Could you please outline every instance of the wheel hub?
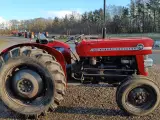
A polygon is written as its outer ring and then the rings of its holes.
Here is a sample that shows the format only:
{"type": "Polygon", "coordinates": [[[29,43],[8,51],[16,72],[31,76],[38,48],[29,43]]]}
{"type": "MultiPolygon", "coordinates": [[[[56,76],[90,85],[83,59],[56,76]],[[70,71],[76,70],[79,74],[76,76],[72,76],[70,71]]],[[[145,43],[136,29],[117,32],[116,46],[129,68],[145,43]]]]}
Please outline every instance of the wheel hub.
{"type": "Polygon", "coordinates": [[[129,102],[136,106],[140,106],[147,103],[149,99],[149,95],[147,91],[145,89],[141,88],[136,88],[130,92],[129,97],[129,102]]]}
{"type": "Polygon", "coordinates": [[[18,90],[22,93],[28,93],[32,91],[33,89],[33,85],[31,81],[27,79],[23,79],[19,81],[18,84],[18,90]]]}
{"type": "Polygon", "coordinates": [[[19,95],[21,97],[25,98],[29,98],[29,99],[33,98],[41,93],[43,89],[43,83],[42,79],[38,73],[32,70],[28,69],[22,69],[24,70],[20,70],[15,73],[12,79],[13,84],[12,85],[13,89],[17,95],[19,95]]]}

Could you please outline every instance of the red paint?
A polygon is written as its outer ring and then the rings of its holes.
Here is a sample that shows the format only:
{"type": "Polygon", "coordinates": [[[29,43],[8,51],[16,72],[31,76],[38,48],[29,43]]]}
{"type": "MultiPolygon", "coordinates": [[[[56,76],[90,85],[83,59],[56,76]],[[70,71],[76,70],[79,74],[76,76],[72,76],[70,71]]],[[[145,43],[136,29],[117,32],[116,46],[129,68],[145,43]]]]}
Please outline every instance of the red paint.
{"type": "Polygon", "coordinates": [[[25,43],[21,44],[18,44],[10,47],[2,51],[2,53],[0,55],[3,55],[4,53],[9,51],[14,48],[19,47],[28,46],[32,46],[45,50],[50,54],[54,56],[61,65],[63,69],[65,74],[67,75],[66,72],[66,66],[64,57],[60,52],[53,48],[49,47],[45,45],[34,43],[25,43]]]}
{"type": "Polygon", "coordinates": [[[54,42],[51,42],[47,44],[46,45],[52,48],[56,47],[60,47],[64,48],[64,52],[62,53],[65,59],[67,64],[71,64],[71,60],[70,47],[69,45],[63,42],[54,40],[54,42]]]}
{"type": "Polygon", "coordinates": [[[15,30],[10,33],[12,34],[17,34],[18,32],[18,30],[15,30]]]}
{"type": "Polygon", "coordinates": [[[153,45],[153,40],[149,38],[124,38],[113,38],[111,39],[105,39],[89,40],[84,40],[76,46],[76,51],[80,57],[84,57],[99,56],[116,56],[133,55],[141,55],[152,54],[152,51],[150,50],[142,50],[126,51],[128,50],[122,51],[103,51],[91,52],[90,50],[93,48],[114,48],[119,47],[117,48],[124,47],[135,47],[139,44],[141,43],[142,44],[146,47],[152,47],[153,45]]]}
{"type": "MultiPolygon", "coordinates": [[[[144,55],[152,54],[152,50],[133,50],[115,51],[99,51],[91,52],[90,50],[93,48],[118,48],[131,47],[135,47],[139,44],[143,44],[145,48],[146,47],[152,47],[154,42],[153,41],[152,39],[148,38],[114,38],[110,39],[102,39],[92,40],[86,41],[88,40],[83,40],[77,45],[76,46],[76,51],[80,57],[85,57],[108,56],[126,56],[135,55],[136,57],[138,67],[138,71],[140,75],[144,75],[146,76],[149,74],[145,71],[144,62],[144,55]]],[[[8,48],[1,53],[1,55],[10,50],[16,47],[29,46],[34,46],[38,48],[46,50],[50,54],[56,57],[57,60],[61,65],[62,66],[65,73],[66,75],[66,62],[67,64],[71,64],[70,46],[64,42],[58,41],[54,41],[44,45],[43,44],[31,43],[18,44],[8,48]],[[63,53],[61,53],[55,49],[53,48],[55,47],[60,47],[64,48],[64,49],[63,53]]]]}
{"type": "Polygon", "coordinates": [[[142,55],[136,55],[136,59],[138,68],[139,71],[138,71],[140,75],[148,76],[148,72],[145,71],[144,62],[144,56],[142,55]]]}
{"type": "Polygon", "coordinates": [[[80,57],[88,57],[95,56],[93,57],[100,56],[128,56],[132,55],[136,56],[136,58],[138,66],[139,74],[142,75],[147,76],[148,74],[149,73],[145,71],[144,62],[144,55],[152,54],[152,49],[148,50],[134,50],[112,51],[94,51],[96,52],[89,51],[93,48],[118,48],[131,47],[135,47],[140,43],[144,45],[144,47],[152,47],[154,42],[153,41],[152,39],[148,38],[124,38],[114,38],[110,39],[105,39],[89,40],[90,41],[84,40],[76,46],[76,51],[80,57]]]}

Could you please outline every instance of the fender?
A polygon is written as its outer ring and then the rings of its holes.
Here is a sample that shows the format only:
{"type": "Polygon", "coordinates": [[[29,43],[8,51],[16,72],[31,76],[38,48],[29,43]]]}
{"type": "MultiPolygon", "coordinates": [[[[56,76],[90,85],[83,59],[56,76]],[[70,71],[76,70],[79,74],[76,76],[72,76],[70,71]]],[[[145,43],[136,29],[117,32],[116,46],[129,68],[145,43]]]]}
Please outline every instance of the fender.
{"type": "Polygon", "coordinates": [[[71,64],[71,58],[72,60],[70,52],[70,46],[67,44],[61,41],[54,40],[54,41],[47,44],[45,45],[51,47],[52,48],[56,48],[54,49],[59,48],[64,48],[63,52],[62,53],[64,57],[67,64],[71,64]]]}
{"type": "Polygon", "coordinates": [[[55,49],[42,44],[32,43],[23,43],[21,44],[14,45],[12,46],[7,48],[0,53],[0,55],[2,55],[12,49],[16,47],[20,47],[27,46],[36,47],[40,49],[42,49],[46,51],[50,54],[54,56],[56,58],[57,62],[59,62],[61,65],[63,69],[66,76],[67,76],[66,71],[65,59],[63,55],[61,54],[63,53],[61,53],[55,49]]]}

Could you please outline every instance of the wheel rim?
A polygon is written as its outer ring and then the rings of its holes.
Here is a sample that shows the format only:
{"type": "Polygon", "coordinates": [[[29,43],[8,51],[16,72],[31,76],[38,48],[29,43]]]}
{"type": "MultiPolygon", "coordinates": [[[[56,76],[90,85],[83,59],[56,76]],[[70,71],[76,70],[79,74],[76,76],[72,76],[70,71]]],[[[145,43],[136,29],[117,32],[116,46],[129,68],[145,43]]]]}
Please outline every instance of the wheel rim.
{"type": "Polygon", "coordinates": [[[41,76],[36,72],[32,70],[28,69],[22,69],[15,73],[14,74],[12,78],[12,81],[13,85],[12,83],[13,87],[12,85],[14,92],[15,90],[15,93],[21,97],[25,98],[30,99],[35,97],[42,92],[43,88],[43,82],[41,76]]]}
{"type": "Polygon", "coordinates": [[[16,87],[17,87],[18,91],[21,93],[23,93],[28,94],[32,92],[34,88],[32,82],[30,80],[26,79],[21,79],[23,80],[19,80],[19,81],[16,87]]]}
{"type": "MultiPolygon", "coordinates": [[[[5,91],[8,97],[14,102],[20,105],[26,106],[27,107],[31,106],[37,108],[35,109],[39,109],[39,107],[47,107],[52,101],[54,94],[54,89],[55,89],[54,85],[53,80],[48,77],[48,73],[46,76],[45,72],[47,72],[42,70],[37,66],[33,66],[33,64],[24,64],[15,67],[14,65],[14,68],[10,69],[6,75],[6,84],[5,91]],[[31,89],[27,92],[23,92],[23,90],[20,90],[20,83],[26,82],[24,81],[29,81],[31,85],[31,87],[37,85],[36,89],[33,88],[31,89]],[[23,73],[28,74],[30,74],[32,77],[39,78],[35,80],[33,79],[26,79],[28,78],[23,79],[23,73]],[[21,73],[21,77],[19,76],[21,73]],[[47,81],[49,82],[46,82],[47,81]]],[[[28,87],[27,85],[26,88],[28,87]]]]}
{"type": "Polygon", "coordinates": [[[126,97],[127,105],[131,107],[131,110],[136,109],[142,109],[144,110],[152,108],[156,102],[157,98],[157,96],[153,88],[147,85],[144,85],[134,88],[128,92],[127,96],[126,97]]]}

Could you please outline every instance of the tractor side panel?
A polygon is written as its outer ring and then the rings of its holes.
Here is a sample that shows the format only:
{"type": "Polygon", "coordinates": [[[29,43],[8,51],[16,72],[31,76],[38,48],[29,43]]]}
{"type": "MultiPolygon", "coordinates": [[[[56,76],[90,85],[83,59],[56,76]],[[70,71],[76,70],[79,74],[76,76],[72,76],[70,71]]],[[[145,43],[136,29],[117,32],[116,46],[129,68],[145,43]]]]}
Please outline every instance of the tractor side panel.
{"type": "Polygon", "coordinates": [[[50,54],[54,56],[56,59],[61,65],[64,71],[65,75],[67,75],[66,72],[66,68],[64,56],[58,51],[56,49],[49,47],[45,45],[34,43],[21,43],[23,44],[18,44],[10,47],[4,50],[0,53],[0,55],[2,55],[12,49],[18,47],[28,46],[35,47],[42,49],[46,51],[50,54]]]}
{"type": "Polygon", "coordinates": [[[106,39],[88,40],[84,40],[76,46],[76,50],[79,56],[82,57],[91,57],[96,56],[94,57],[101,56],[126,56],[131,55],[129,56],[136,55],[143,55],[152,54],[152,52],[153,40],[148,38],[138,39],[139,38],[135,39],[106,39]],[[141,44],[145,46],[144,47],[141,51],[137,46],[141,44]]]}

